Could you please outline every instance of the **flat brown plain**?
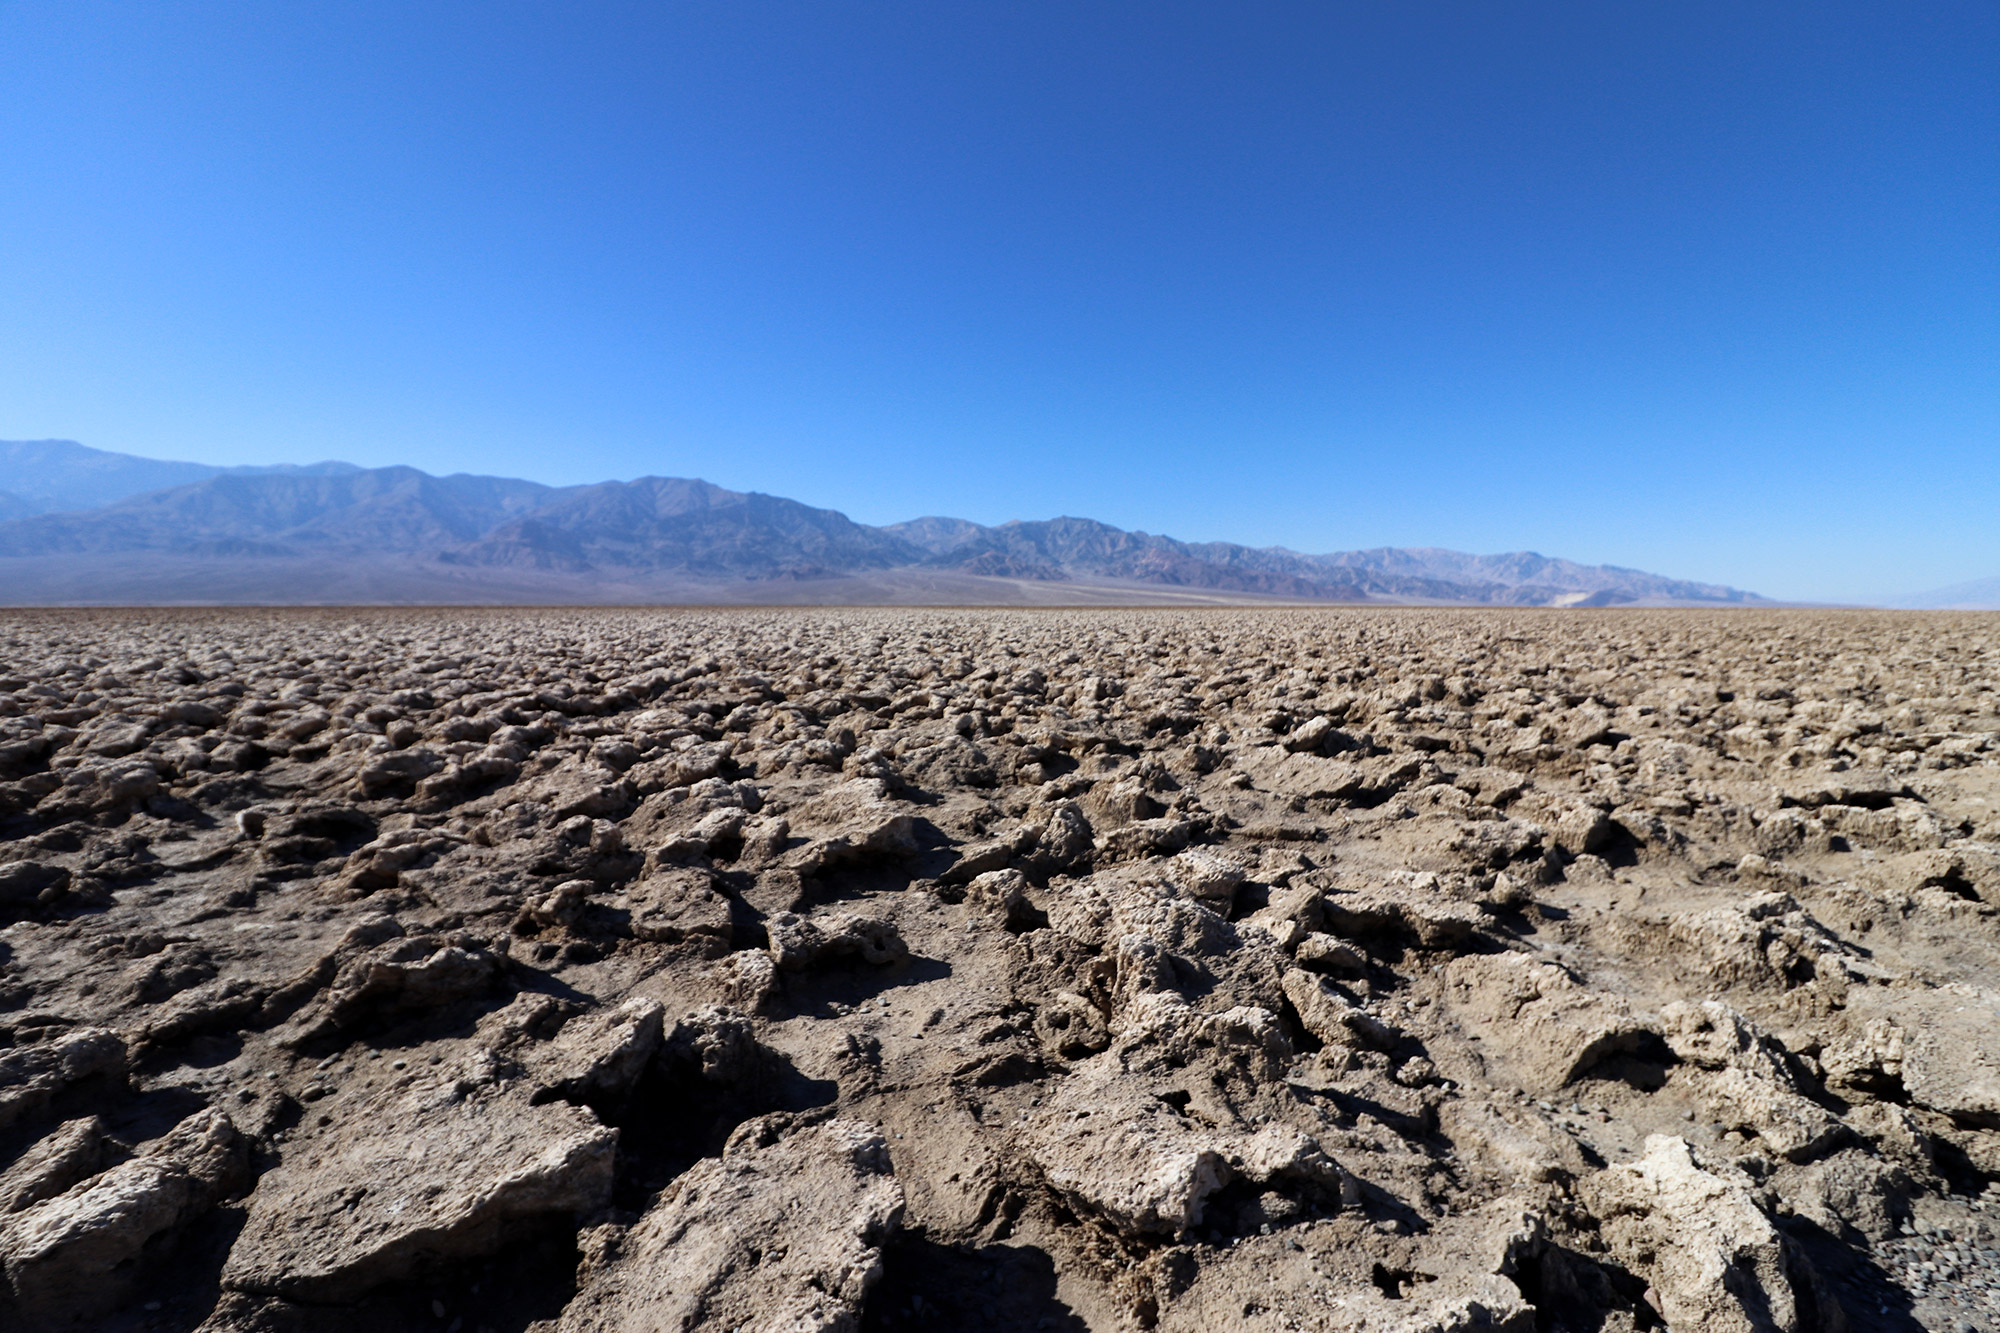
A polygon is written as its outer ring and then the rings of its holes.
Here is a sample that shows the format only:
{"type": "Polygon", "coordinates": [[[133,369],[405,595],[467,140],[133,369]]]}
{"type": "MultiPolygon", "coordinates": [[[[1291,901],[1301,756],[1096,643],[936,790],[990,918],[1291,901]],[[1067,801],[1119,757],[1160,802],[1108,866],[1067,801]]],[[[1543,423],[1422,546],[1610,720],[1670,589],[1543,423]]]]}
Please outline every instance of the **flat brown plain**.
{"type": "Polygon", "coordinates": [[[0,624],[0,1320],[8,1328],[279,1330],[1642,1330],[1988,1329],[2000,1324],[2000,617],[1967,614],[1223,610],[14,612],[0,624]]]}

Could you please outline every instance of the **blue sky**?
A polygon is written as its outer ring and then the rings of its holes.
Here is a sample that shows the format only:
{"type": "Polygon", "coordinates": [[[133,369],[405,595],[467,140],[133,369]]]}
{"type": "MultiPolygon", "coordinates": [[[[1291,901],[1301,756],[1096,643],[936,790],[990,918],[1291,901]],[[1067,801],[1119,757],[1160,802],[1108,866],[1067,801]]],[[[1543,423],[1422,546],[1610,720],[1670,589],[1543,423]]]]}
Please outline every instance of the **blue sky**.
{"type": "Polygon", "coordinates": [[[1991,4],[987,3],[313,3],[0,4],[0,438],[70,437],[104,448],[225,463],[345,459],[576,482],[661,472],[794,496],[877,523],[938,511],[988,521],[1072,513],[1173,535],[1325,550],[1384,544],[1539,550],[1809,598],[1868,598],[2000,573],[2000,11],[1991,4]]]}

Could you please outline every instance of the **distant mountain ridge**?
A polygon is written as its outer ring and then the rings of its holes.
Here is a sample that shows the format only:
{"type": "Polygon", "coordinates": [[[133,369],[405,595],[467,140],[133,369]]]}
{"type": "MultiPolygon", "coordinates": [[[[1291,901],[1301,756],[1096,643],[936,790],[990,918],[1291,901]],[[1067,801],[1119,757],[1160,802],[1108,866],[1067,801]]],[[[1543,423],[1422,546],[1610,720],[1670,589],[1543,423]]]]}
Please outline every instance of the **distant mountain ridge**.
{"type": "Polygon", "coordinates": [[[229,554],[335,553],[360,555],[442,548],[473,540],[510,517],[541,506],[560,492],[532,482],[472,476],[436,478],[407,466],[323,474],[302,472],[256,474],[226,473],[182,486],[147,492],[95,509],[45,514],[0,524],[0,556],[127,551],[229,554]]]}
{"type": "Polygon", "coordinates": [[[447,563],[517,565],[581,572],[599,568],[633,571],[669,571],[719,579],[764,579],[882,569],[916,563],[914,549],[885,531],[858,524],[835,512],[764,494],[732,492],[700,480],[646,477],[630,482],[610,482],[573,489],[526,518],[500,526],[476,543],[441,553],[447,563]]]}
{"type": "Polygon", "coordinates": [[[1993,610],[2000,609],[2000,577],[1992,577],[1949,586],[1895,599],[1887,604],[1898,608],[1917,609],[1993,610]]]}
{"type": "Polygon", "coordinates": [[[987,525],[935,516],[876,528],[784,497],[731,491],[701,480],[659,477],[558,488],[518,479],[332,463],[303,468],[218,469],[109,454],[59,440],[0,445],[0,586],[10,601],[201,601],[206,589],[227,588],[230,601],[319,602],[350,588],[390,600],[602,600],[608,596],[709,600],[1058,599],[1068,591],[1090,600],[1255,600],[1539,605],[1754,604],[1765,599],[1736,589],[1522,553],[1482,556],[1431,548],[1388,548],[1317,555],[1221,542],[1191,543],[1075,517],[987,525]],[[86,494],[107,494],[163,475],[177,480],[86,507],[46,510],[86,494]]]}
{"type": "Polygon", "coordinates": [[[67,440],[0,441],[0,518],[100,507],[142,493],[188,484],[223,475],[332,475],[360,470],[355,465],[332,461],[306,465],[251,466],[228,468],[196,463],[151,459],[95,449],[67,440]]]}

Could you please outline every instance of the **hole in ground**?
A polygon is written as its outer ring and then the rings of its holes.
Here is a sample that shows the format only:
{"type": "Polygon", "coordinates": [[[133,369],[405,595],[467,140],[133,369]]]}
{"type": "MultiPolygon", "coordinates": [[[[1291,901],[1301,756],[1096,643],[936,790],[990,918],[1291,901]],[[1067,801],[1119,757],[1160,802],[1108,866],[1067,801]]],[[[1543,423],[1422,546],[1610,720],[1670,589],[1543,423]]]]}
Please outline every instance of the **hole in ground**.
{"type": "Polygon", "coordinates": [[[1435,1281],[1435,1276],[1407,1269],[1390,1269],[1378,1261],[1371,1266],[1370,1281],[1385,1295],[1392,1299],[1405,1299],[1420,1284],[1435,1281]]]}
{"type": "Polygon", "coordinates": [[[861,1325],[863,1333],[900,1333],[904,1331],[948,1329],[974,1333],[1014,1333],[1018,1330],[1045,1333],[1086,1333],[1087,1324],[1057,1296],[1054,1262],[1046,1252],[1033,1246],[994,1244],[978,1247],[944,1245],[914,1231],[899,1231],[885,1246],[882,1278],[868,1296],[861,1325]]]}
{"type": "Polygon", "coordinates": [[[839,1090],[833,1081],[806,1078],[781,1054],[759,1045],[752,1058],[725,1080],[704,1078],[691,1061],[656,1061],[621,1105],[593,1105],[600,1118],[620,1131],[619,1171],[613,1199],[617,1207],[641,1212],[658,1192],[704,1157],[718,1156],[731,1133],[748,1119],[775,1112],[797,1112],[833,1103],[839,1090]]]}

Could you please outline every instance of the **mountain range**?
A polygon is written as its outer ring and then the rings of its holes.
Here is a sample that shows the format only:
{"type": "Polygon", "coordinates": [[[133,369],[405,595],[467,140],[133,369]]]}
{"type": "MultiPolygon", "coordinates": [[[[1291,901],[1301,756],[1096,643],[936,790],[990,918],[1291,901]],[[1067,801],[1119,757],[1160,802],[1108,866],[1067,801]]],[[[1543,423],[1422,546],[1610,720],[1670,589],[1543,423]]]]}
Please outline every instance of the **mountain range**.
{"type": "Polygon", "coordinates": [[[1191,543],[1075,517],[991,525],[933,516],[876,528],[784,497],[731,491],[700,480],[654,477],[563,488],[506,478],[344,464],[226,469],[109,453],[66,441],[0,443],[0,600],[7,603],[685,602],[943,602],[976,603],[1302,601],[1557,605],[1755,605],[1766,600],[1741,590],[1526,553],[1480,556],[1433,548],[1383,548],[1318,555],[1220,542],[1191,543]]]}
{"type": "Polygon", "coordinates": [[[1922,609],[1986,610],[2000,609],[2000,577],[1993,577],[1953,585],[1895,599],[1887,604],[1899,608],[1922,609]]]}
{"type": "Polygon", "coordinates": [[[283,465],[224,468],[204,464],[152,459],[95,449],[67,440],[0,441],[0,519],[102,506],[139,493],[183,485],[222,475],[240,476],[330,474],[360,471],[353,463],[329,462],[303,466],[283,465]]]}

